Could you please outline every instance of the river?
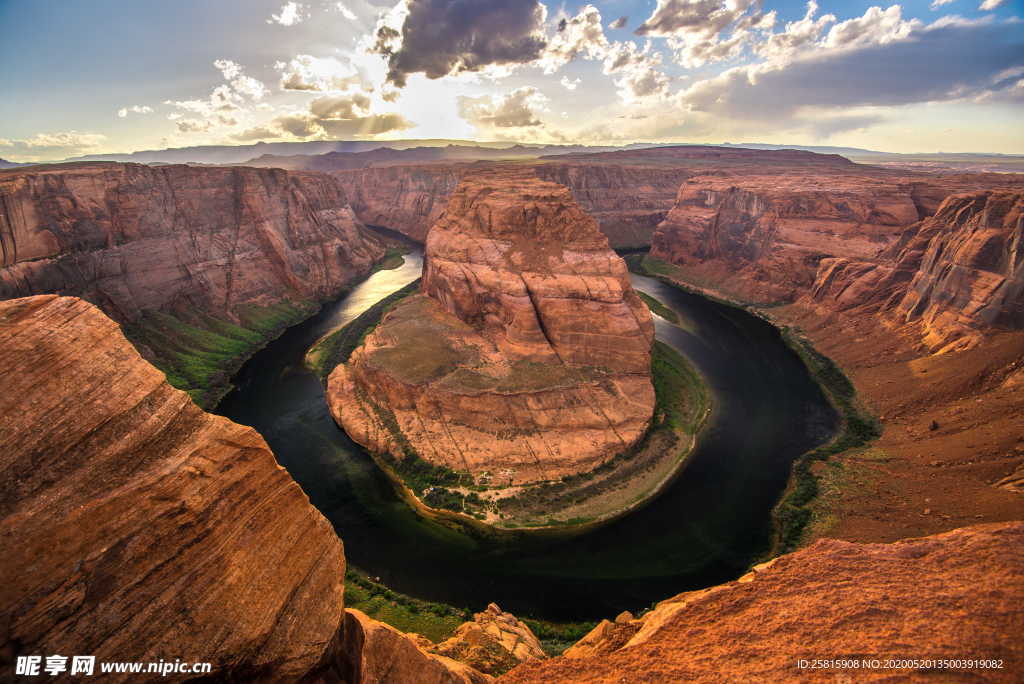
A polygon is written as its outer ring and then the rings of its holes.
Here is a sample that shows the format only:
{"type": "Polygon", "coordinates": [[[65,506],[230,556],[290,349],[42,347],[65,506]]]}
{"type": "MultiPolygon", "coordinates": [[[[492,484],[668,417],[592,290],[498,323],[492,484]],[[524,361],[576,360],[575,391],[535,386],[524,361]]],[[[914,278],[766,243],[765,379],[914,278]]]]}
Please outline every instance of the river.
{"type": "Polygon", "coordinates": [[[520,616],[572,621],[613,616],[622,610],[637,610],[674,594],[733,579],[768,548],[771,529],[770,512],[785,487],[793,459],[830,438],[839,420],[804,366],[770,324],[746,312],[677,289],[651,278],[633,275],[633,284],[677,311],[685,319],[682,329],[655,317],[658,338],[686,355],[704,376],[713,397],[714,411],[682,475],[651,503],[616,522],[572,538],[527,538],[503,545],[476,539],[419,518],[401,501],[368,456],[337,427],[328,412],[321,382],[302,365],[305,351],[326,332],[353,319],[376,302],[420,276],[422,253],[416,250],[399,269],[379,271],[313,317],[293,327],[251,358],[235,377],[236,389],[223,400],[216,412],[259,430],[284,466],[333,525],[344,542],[347,561],[401,593],[479,610],[492,601],[520,616]]]}

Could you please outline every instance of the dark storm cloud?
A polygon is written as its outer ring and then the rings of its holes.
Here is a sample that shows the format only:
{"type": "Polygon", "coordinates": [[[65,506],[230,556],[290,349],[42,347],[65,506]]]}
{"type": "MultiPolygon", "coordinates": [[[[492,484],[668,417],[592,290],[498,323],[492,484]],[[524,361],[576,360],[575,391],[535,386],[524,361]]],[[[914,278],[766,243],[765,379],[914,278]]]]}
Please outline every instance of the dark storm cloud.
{"type": "Polygon", "coordinates": [[[378,51],[389,56],[388,80],[399,87],[405,86],[408,74],[423,73],[431,79],[465,71],[476,71],[490,65],[505,65],[531,62],[540,56],[545,46],[542,30],[545,14],[543,5],[535,0],[406,0],[408,12],[400,31],[402,44],[397,50],[392,47],[397,37],[394,30],[386,26],[378,29],[378,51]]]}
{"type": "Polygon", "coordinates": [[[1017,23],[980,23],[961,20],[943,23],[915,33],[907,39],[855,49],[827,50],[774,69],[747,67],[730,70],[717,77],[696,84],[681,96],[681,102],[696,110],[745,119],[763,119],[789,115],[801,107],[838,108],[862,106],[893,106],[934,101],[943,101],[997,94],[1017,81],[997,76],[1024,64],[1024,34],[1017,23]]]}

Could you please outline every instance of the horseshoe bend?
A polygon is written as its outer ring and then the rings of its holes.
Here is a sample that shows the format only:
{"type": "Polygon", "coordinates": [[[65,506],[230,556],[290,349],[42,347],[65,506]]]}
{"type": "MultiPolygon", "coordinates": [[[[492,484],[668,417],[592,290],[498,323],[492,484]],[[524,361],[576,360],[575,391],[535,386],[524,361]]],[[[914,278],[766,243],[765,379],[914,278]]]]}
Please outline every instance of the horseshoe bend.
{"type": "Polygon", "coordinates": [[[1021,3],[998,1],[865,4],[768,0],[383,0],[154,3],[0,2],[0,642],[0,682],[251,682],[312,684],[1021,682],[1024,663],[1024,68],[1021,3]]]}

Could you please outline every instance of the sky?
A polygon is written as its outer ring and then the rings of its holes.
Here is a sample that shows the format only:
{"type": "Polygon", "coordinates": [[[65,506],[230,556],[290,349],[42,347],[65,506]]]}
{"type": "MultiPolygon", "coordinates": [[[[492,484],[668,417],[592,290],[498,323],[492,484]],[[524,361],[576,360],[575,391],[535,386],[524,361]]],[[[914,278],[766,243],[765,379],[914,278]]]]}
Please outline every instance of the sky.
{"type": "Polygon", "coordinates": [[[14,161],[56,160],[78,155],[197,145],[310,140],[443,138],[538,143],[621,144],[630,142],[759,143],[850,146],[895,152],[1024,152],[1024,0],[909,0],[899,3],[757,0],[595,0],[591,2],[522,0],[136,0],[0,0],[0,157],[14,161]]]}

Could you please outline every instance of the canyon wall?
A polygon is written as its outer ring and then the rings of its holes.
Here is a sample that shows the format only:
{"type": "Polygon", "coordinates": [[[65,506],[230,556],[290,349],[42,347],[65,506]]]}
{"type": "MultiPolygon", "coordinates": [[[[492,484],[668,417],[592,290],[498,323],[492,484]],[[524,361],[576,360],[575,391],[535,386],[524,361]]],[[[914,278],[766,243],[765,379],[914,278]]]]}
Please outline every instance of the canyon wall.
{"type": "Polygon", "coordinates": [[[89,654],[102,661],[211,661],[215,676],[295,678],[319,665],[343,618],[344,555],[339,539],[254,430],[202,411],[137,354],[113,321],[81,299],[44,295],[0,302],[0,411],[5,418],[0,424],[0,536],[5,555],[0,563],[0,620],[4,649],[16,655],[89,654]]]}
{"type": "Polygon", "coordinates": [[[894,241],[902,229],[921,218],[910,185],[859,176],[831,174],[808,176],[798,174],[789,176],[698,177],[681,184],[675,205],[653,236],[651,255],[684,268],[697,279],[720,282],[744,298],[761,303],[793,300],[812,286],[819,261],[837,253],[856,258],[873,257],[894,241]]]}
{"type": "MultiPolygon", "coordinates": [[[[490,678],[465,665],[426,651],[424,644],[344,606],[345,559],[339,538],[254,430],[204,412],[139,356],[113,321],[83,299],[42,295],[0,302],[0,475],[0,663],[6,670],[19,655],[94,655],[98,662],[209,662],[212,680],[360,682],[379,684],[395,673],[406,673],[409,681],[480,684],[490,678]]],[[[175,673],[160,679],[180,681],[194,678],[193,674],[175,673]]],[[[137,681],[140,676],[126,674],[108,679],[137,681]]]]}
{"type": "Polygon", "coordinates": [[[808,298],[812,306],[849,313],[861,309],[879,313],[884,319],[897,324],[920,324],[924,345],[933,351],[948,351],[978,343],[987,330],[1024,330],[1024,194],[1017,192],[993,191],[952,195],[945,200],[934,215],[907,228],[896,243],[873,260],[823,259],[808,298]]]}
{"type": "Polygon", "coordinates": [[[499,682],[584,682],[751,681],[798,682],[823,677],[859,681],[919,681],[973,679],[998,682],[1016,682],[1024,662],[1024,648],[1016,637],[1024,614],[1019,599],[1024,593],[1024,523],[1014,522],[964,528],[934,536],[888,544],[857,544],[829,539],[762,565],[735,582],[681,594],[662,602],[638,620],[627,614],[603,623],[560,657],[523,664],[501,678],[499,682]],[[809,669],[815,659],[869,659],[982,659],[1002,662],[1000,668],[906,666],[889,669],[862,667],[809,669]],[[800,660],[808,661],[807,669],[797,666],[800,660]]]}
{"type": "MultiPolygon", "coordinates": [[[[580,206],[597,220],[613,248],[643,247],[648,245],[654,229],[672,206],[679,183],[690,174],[686,169],[606,164],[560,163],[555,158],[548,162],[535,162],[528,164],[539,178],[568,186],[580,206]]],[[[482,162],[384,166],[332,172],[341,184],[355,213],[363,223],[394,229],[420,242],[425,242],[428,230],[441,215],[453,190],[464,175],[481,169],[502,167],[482,162]]],[[[521,163],[509,168],[523,168],[521,163]]]]}
{"type": "Polygon", "coordinates": [[[625,265],[609,248],[594,219],[583,213],[566,187],[542,181],[526,169],[467,175],[452,195],[445,211],[428,234],[422,292],[399,303],[329,380],[328,398],[333,414],[354,439],[377,453],[388,453],[399,460],[409,453],[451,470],[471,473],[478,483],[500,485],[529,483],[589,471],[631,446],[642,436],[652,415],[654,395],[650,379],[650,352],[654,329],[649,312],[632,289],[625,265]]]}
{"type": "Polygon", "coordinates": [[[367,271],[384,250],[359,224],[347,204],[345,194],[329,176],[264,169],[173,166],[153,167],[131,164],[97,163],[47,166],[0,172],[0,242],[4,263],[0,275],[0,298],[46,293],[80,296],[94,303],[119,322],[136,321],[145,310],[194,310],[236,321],[245,306],[271,304],[286,299],[308,303],[334,295],[346,284],[367,271]]]}

